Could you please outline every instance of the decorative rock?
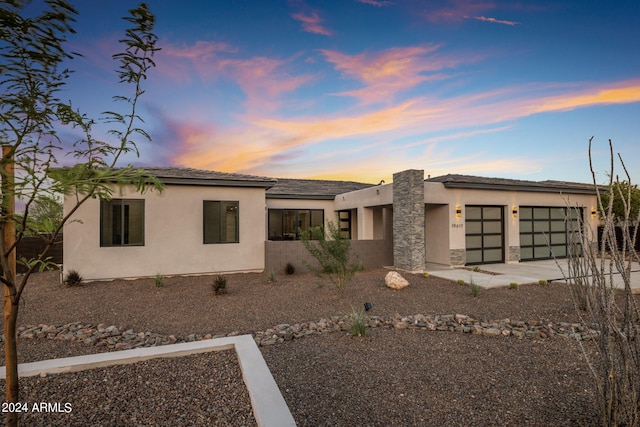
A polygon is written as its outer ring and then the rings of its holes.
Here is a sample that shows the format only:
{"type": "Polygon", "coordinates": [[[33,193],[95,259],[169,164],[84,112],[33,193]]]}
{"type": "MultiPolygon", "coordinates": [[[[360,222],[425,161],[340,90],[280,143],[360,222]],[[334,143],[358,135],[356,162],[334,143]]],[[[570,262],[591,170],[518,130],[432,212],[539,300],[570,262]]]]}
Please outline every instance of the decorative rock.
{"type": "Polygon", "coordinates": [[[403,278],[400,274],[395,271],[389,271],[385,277],[385,282],[386,286],[392,289],[399,290],[409,286],[409,284],[407,280],[403,278]]]}
{"type": "MultiPolygon", "coordinates": [[[[371,316],[367,326],[372,328],[419,329],[427,331],[444,331],[470,333],[487,337],[514,337],[518,339],[551,339],[559,337],[581,341],[590,339],[597,340],[599,334],[597,330],[578,323],[526,321],[520,321],[508,319],[481,321],[462,314],[443,314],[431,315],[417,314],[406,316],[396,314],[390,317],[380,316],[371,316]]],[[[209,333],[205,334],[192,334],[182,337],[160,335],[149,332],[137,332],[132,329],[104,324],[93,325],[78,322],[62,325],[27,325],[16,328],[19,339],[43,339],[76,341],[89,345],[115,350],[154,346],[239,335],[238,331],[213,336],[209,333]]],[[[264,331],[253,332],[255,342],[263,347],[303,338],[308,335],[320,334],[349,329],[348,315],[320,319],[316,322],[311,322],[291,325],[287,324],[280,324],[264,331]]],[[[4,335],[0,333],[0,342],[4,342],[4,335]]]]}

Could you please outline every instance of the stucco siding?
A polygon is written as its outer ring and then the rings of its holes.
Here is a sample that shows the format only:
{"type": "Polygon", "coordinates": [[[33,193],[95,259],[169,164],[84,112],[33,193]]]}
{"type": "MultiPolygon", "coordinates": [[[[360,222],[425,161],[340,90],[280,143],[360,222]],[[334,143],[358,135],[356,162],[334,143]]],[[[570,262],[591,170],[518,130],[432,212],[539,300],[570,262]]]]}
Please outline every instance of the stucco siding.
{"type": "MultiPolygon", "coordinates": [[[[151,192],[141,195],[130,189],[124,189],[122,193],[116,192],[113,198],[134,199],[143,199],[145,214],[144,246],[100,247],[100,201],[93,199],[87,201],[73,216],[74,221],[65,226],[64,250],[65,254],[64,271],[76,270],[87,280],[153,276],[157,274],[169,275],[190,274],[205,274],[219,272],[262,271],[264,267],[265,205],[264,188],[245,188],[178,186],[166,186],[164,193],[151,192]],[[203,244],[203,204],[204,200],[219,201],[238,201],[239,243],[203,244]]],[[[72,201],[66,201],[65,210],[70,209],[72,201]]]]}

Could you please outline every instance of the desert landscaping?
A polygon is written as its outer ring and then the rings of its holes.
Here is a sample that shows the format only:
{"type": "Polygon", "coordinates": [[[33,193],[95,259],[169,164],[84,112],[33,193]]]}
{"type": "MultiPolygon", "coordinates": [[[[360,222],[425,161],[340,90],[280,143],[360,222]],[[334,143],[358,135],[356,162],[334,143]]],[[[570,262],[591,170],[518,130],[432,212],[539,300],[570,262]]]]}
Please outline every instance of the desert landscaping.
{"type": "MultiPolygon", "coordinates": [[[[484,289],[474,298],[468,287],[439,278],[403,274],[410,286],[398,291],[385,287],[386,268],[360,271],[340,298],[332,286],[309,273],[269,275],[255,273],[228,275],[227,295],[214,295],[212,276],[166,277],[160,287],[151,279],[92,282],[72,287],[62,286],[56,273],[37,274],[26,290],[20,310],[19,358],[21,363],[96,352],[238,334],[251,334],[264,341],[261,351],[298,425],[595,425],[598,421],[592,382],[582,351],[592,352],[591,344],[568,335],[578,319],[568,286],[560,283],[523,285],[516,289],[484,289]],[[373,326],[366,337],[354,337],[338,325],[340,318],[367,302],[373,306],[367,313],[373,326]],[[89,330],[103,331],[117,329],[117,341],[88,339],[89,330]],[[460,319],[474,319],[479,326],[462,327],[460,319]],[[539,333],[514,333],[528,325],[539,333]],[[308,331],[287,335],[281,331],[308,331]],[[461,327],[446,327],[447,322],[461,327]]],[[[23,400],[71,403],[71,413],[28,414],[27,425],[83,425],[89,419],[92,425],[163,425],[170,419],[172,425],[255,425],[233,352],[216,352],[194,357],[162,360],[77,373],[22,379],[23,400]]]]}

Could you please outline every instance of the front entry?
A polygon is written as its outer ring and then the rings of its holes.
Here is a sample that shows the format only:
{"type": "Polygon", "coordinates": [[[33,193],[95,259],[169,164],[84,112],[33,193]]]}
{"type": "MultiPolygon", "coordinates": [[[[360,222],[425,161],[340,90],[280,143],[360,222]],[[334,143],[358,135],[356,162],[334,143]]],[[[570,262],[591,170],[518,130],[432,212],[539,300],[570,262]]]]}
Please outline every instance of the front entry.
{"type": "Polygon", "coordinates": [[[466,249],[466,264],[504,263],[504,211],[502,206],[476,206],[468,205],[465,207],[466,249]]]}

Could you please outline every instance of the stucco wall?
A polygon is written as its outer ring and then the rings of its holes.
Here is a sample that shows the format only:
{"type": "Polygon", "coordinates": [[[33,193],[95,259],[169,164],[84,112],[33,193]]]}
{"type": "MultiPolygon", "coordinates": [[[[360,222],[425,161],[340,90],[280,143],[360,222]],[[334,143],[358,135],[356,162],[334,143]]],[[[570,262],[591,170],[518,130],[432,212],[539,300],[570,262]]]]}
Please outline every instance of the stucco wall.
{"type": "MultiPolygon", "coordinates": [[[[265,190],[258,188],[237,188],[190,186],[167,186],[164,193],[151,192],[141,195],[130,189],[124,189],[121,196],[116,190],[114,198],[145,199],[145,246],[100,247],[100,200],[90,199],[74,214],[73,219],[80,220],[65,225],[64,254],[64,271],[77,270],[86,280],[153,276],[157,275],[202,274],[221,272],[260,271],[264,270],[265,203],[265,190]],[[203,200],[239,201],[239,243],[203,244],[203,200]]],[[[70,209],[72,201],[65,201],[65,212],[70,209]]]]}
{"type": "MultiPolygon", "coordinates": [[[[440,226],[446,226],[449,231],[449,246],[452,259],[456,257],[457,261],[451,260],[452,265],[458,265],[461,251],[464,251],[466,244],[465,231],[465,205],[486,205],[502,206],[504,213],[505,228],[504,230],[505,262],[517,262],[519,258],[518,251],[520,244],[519,216],[511,214],[514,206],[518,211],[521,206],[537,206],[582,207],[584,211],[584,217],[589,229],[594,230],[597,226],[597,218],[591,217],[590,212],[596,205],[596,197],[591,195],[520,191],[505,191],[466,189],[446,189],[442,183],[425,182],[425,200],[429,203],[442,203],[448,206],[448,219],[440,226]],[[456,206],[461,206],[462,212],[460,216],[456,217],[456,206]]],[[[438,244],[426,234],[427,254],[439,252],[441,247],[434,248],[430,245],[438,244]]]]}

